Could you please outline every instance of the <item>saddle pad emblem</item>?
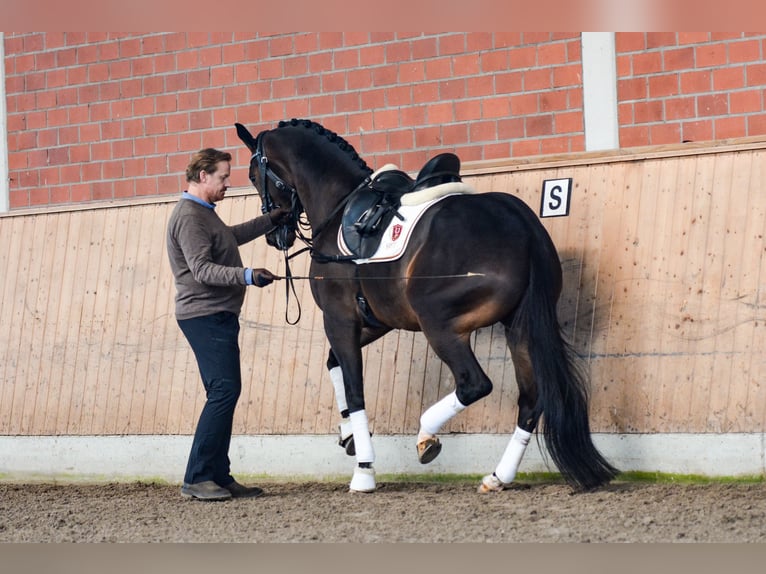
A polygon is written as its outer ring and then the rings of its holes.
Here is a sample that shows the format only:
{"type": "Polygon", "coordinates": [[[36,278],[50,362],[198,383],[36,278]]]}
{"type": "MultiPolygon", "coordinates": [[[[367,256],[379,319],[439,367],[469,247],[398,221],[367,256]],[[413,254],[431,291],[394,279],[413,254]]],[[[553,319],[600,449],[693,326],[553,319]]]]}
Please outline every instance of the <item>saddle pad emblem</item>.
{"type": "Polygon", "coordinates": [[[402,225],[397,223],[393,225],[391,233],[391,241],[395,241],[401,236],[402,228],[403,230],[402,225]]]}

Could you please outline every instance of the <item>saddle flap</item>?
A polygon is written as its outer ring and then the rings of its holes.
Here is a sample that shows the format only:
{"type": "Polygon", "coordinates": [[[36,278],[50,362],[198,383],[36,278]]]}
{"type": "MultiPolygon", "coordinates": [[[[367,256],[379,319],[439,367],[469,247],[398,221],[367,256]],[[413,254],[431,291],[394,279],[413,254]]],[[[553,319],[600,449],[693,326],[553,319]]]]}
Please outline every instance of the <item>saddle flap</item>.
{"type": "Polygon", "coordinates": [[[382,238],[382,233],[395,215],[401,204],[401,193],[386,194],[374,189],[371,185],[357,190],[344,209],[341,222],[341,230],[344,241],[352,254],[360,258],[368,258],[375,252],[382,238]]]}
{"type": "Polygon", "coordinates": [[[414,183],[414,190],[418,190],[449,182],[460,182],[461,178],[459,174],[460,168],[460,160],[455,154],[447,152],[436,155],[427,162],[420,171],[414,183]]]}

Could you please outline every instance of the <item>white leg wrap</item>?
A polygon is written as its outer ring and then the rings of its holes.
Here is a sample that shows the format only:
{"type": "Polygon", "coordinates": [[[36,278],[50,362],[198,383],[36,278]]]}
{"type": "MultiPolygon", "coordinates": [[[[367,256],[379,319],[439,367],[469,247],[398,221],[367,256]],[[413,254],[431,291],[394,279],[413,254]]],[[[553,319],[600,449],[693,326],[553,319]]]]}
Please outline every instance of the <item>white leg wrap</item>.
{"type": "Polygon", "coordinates": [[[531,434],[517,426],[495,471],[495,475],[505,484],[511,483],[515,477],[524,453],[530,440],[531,434]]]}
{"type": "Polygon", "coordinates": [[[340,413],[347,409],[347,405],[342,370],[340,366],[336,366],[328,371],[334,388],[336,400],[340,413]]]}
{"type": "Polygon", "coordinates": [[[350,414],[351,427],[353,433],[356,452],[356,457],[357,463],[373,463],[375,459],[369,428],[368,418],[364,409],[350,414]]]}
{"type": "Polygon", "coordinates": [[[352,426],[349,418],[343,418],[338,426],[339,436],[340,440],[342,441],[349,437],[353,434],[352,426]]]}
{"type": "Polygon", "coordinates": [[[455,392],[453,391],[425,411],[420,418],[421,434],[436,435],[444,424],[466,408],[458,399],[455,392]]]}

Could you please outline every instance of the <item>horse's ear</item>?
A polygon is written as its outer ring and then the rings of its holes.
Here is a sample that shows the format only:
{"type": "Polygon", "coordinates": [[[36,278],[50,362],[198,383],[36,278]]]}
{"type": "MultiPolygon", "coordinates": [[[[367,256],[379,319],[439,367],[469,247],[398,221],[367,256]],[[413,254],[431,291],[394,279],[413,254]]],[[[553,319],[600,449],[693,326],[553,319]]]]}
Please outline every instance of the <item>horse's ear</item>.
{"type": "Polygon", "coordinates": [[[243,125],[239,123],[235,123],[236,128],[238,136],[249,149],[254,153],[256,148],[256,142],[252,135],[247,128],[243,125]]]}

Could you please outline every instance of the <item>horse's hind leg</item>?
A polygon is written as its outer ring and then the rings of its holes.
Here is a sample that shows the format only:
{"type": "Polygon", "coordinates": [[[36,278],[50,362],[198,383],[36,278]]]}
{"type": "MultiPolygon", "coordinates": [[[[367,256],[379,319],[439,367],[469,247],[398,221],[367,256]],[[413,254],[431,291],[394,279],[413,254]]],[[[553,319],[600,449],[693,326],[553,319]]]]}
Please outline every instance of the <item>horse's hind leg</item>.
{"type": "Polygon", "coordinates": [[[427,409],[421,416],[417,444],[418,458],[423,465],[431,462],[440,452],[441,444],[436,435],[447,422],[471,404],[488,395],[492,389],[492,383],[483,371],[470,347],[469,335],[446,334],[442,332],[435,336],[424,329],[432,348],[451,370],[455,380],[455,390],[427,409]]]}
{"type": "Polygon", "coordinates": [[[521,339],[510,328],[506,326],[506,337],[512,357],[517,383],[519,390],[517,426],[494,472],[484,477],[479,487],[481,493],[502,491],[506,486],[514,480],[518,469],[532,434],[539,420],[541,414],[537,406],[537,388],[535,382],[532,365],[526,341],[521,339]]]}

